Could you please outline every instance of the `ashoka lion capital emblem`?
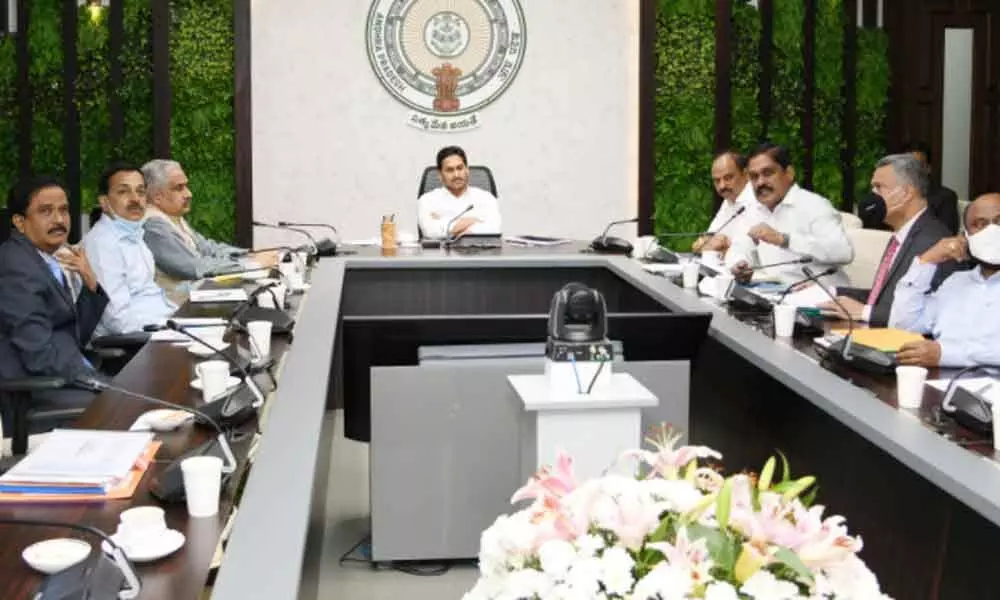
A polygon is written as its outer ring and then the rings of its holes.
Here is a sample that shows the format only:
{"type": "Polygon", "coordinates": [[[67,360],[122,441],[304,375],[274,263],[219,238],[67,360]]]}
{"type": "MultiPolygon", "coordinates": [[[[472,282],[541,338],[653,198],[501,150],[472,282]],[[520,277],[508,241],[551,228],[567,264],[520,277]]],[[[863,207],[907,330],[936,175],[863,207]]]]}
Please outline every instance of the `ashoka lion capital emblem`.
{"type": "Polygon", "coordinates": [[[386,89],[401,102],[419,112],[436,115],[459,116],[479,110],[500,96],[513,81],[522,64],[525,44],[525,21],[519,0],[374,0],[369,11],[366,34],[369,58],[375,74],[386,89]]]}

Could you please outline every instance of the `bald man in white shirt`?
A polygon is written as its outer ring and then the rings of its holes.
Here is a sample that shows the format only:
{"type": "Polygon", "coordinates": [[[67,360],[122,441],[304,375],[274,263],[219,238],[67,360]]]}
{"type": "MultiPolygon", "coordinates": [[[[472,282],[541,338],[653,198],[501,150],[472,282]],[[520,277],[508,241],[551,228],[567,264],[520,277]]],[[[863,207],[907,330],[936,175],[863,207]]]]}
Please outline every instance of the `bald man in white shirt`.
{"type": "Polygon", "coordinates": [[[422,237],[428,239],[455,239],[464,235],[501,235],[501,218],[497,199],[487,191],[469,185],[469,171],[466,153],[461,147],[450,146],[438,151],[437,165],[444,186],[423,194],[418,200],[418,221],[422,237]]]}
{"type": "Polygon", "coordinates": [[[747,221],[747,212],[754,213],[758,204],[752,186],[749,182],[746,171],[747,162],[745,156],[733,150],[727,150],[716,155],[712,161],[711,173],[714,189],[723,200],[707,231],[714,233],[700,237],[692,246],[692,251],[698,253],[705,251],[719,251],[724,253],[731,246],[731,240],[743,236],[748,232],[750,225],[747,221]]]}

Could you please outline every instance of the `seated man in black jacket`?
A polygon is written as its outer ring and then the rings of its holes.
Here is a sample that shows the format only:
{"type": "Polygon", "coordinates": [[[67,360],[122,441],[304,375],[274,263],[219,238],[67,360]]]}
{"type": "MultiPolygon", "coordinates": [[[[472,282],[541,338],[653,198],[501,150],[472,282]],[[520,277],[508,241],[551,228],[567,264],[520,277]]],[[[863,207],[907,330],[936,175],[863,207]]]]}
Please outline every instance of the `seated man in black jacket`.
{"type": "MultiPolygon", "coordinates": [[[[84,355],[83,351],[104,311],[108,298],[100,287],[83,250],[65,245],[71,227],[67,194],[56,179],[42,177],[20,182],[9,193],[7,206],[14,229],[10,238],[0,246],[0,378],[11,379],[34,375],[55,376],[71,379],[81,375],[95,375],[94,368],[84,355]]],[[[33,399],[33,408],[40,410],[86,407],[92,397],[92,393],[76,390],[57,390],[38,394],[33,399]]],[[[59,423],[36,424],[35,430],[47,429],[59,423]]]]}
{"type": "MultiPolygon", "coordinates": [[[[911,154],[898,154],[885,157],[878,162],[872,178],[872,192],[885,224],[894,232],[885,250],[871,289],[839,288],[840,301],[854,320],[867,322],[874,327],[885,327],[889,320],[896,286],[915,258],[949,235],[949,231],[932,213],[925,195],[928,187],[929,174],[926,166],[911,154]]],[[[939,266],[934,279],[934,288],[959,266],[952,260],[939,266]]],[[[821,307],[843,314],[843,309],[831,301],[821,307]]]]}
{"type": "MultiPolygon", "coordinates": [[[[932,176],[929,181],[926,196],[928,212],[944,225],[952,236],[957,234],[959,230],[959,219],[957,194],[952,190],[944,186],[935,185],[932,176]]],[[[884,223],[885,212],[880,212],[882,208],[872,192],[860,200],[858,214],[862,221],[865,228],[887,230],[891,229],[884,223]]],[[[920,142],[906,142],[901,148],[900,152],[912,155],[925,166],[929,174],[932,172],[930,148],[927,144],[920,142]]]]}

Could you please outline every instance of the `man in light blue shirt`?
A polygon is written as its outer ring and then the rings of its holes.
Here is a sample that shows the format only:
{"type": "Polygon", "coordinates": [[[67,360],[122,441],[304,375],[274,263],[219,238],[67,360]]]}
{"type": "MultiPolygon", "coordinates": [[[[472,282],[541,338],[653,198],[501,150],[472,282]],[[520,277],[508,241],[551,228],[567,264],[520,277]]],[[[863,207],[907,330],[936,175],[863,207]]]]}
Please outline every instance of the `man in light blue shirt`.
{"type": "Polygon", "coordinates": [[[965,221],[966,236],[945,238],[916,259],[897,287],[890,319],[890,326],[932,335],[934,339],[905,344],[896,356],[900,364],[930,367],[963,367],[977,365],[1000,365],[1000,320],[997,316],[1000,308],[1000,226],[1000,194],[987,194],[974,201],[966,210],[965,221]],[[934,294],[928,294],[937,265],[951,260],[962,261],[970,256],[979,264],[974,269],[952,273],[934,294]]]}
{"type": "Polygon", "coordinates": [[[82,241],[101,285],[110,299],[98,328],[99,335],[141,331],[145,325],[160,323],[174,313],[177,308],[155,282],[155,267],[153,257],[143,239],[146,208],[146,193],[143,175],[137,167],[123,163],[115,163],[107,168],[101,176],[98,189],[103,215],[82,241]]]}

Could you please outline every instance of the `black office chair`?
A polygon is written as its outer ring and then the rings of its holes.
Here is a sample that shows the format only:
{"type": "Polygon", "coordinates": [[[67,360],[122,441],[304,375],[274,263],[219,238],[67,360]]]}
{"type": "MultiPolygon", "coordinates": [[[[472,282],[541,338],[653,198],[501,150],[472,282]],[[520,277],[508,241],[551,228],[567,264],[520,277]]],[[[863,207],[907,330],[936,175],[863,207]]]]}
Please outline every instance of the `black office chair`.
{"type": "Polygon", "coordinates": [[[5,207],[0,208],[0,243],[4,242],[9,238],[12,226],[11,217],[7,208],[5,207]]]}
{"type": "MultiPolygon", "coordinates": [[[[491,171],[488,167],[480,165],[474,165],[469,167],[469,185],[485,190],[491,193],[494,197],[498,197],[497,186],[493,175],[491,171]]],[[[418,190],[418,197],[429,191],[442,187],[442,183],[438,169],[434,166],[430,166],[425,169],[421,178],[418,190]]]]}
{"type": "Polygon", "coordinates": [[[93,208],[89,211],[88,216],[89,225],[92,229],[103,214],[102,208],[98,205],[93,208]]]}

